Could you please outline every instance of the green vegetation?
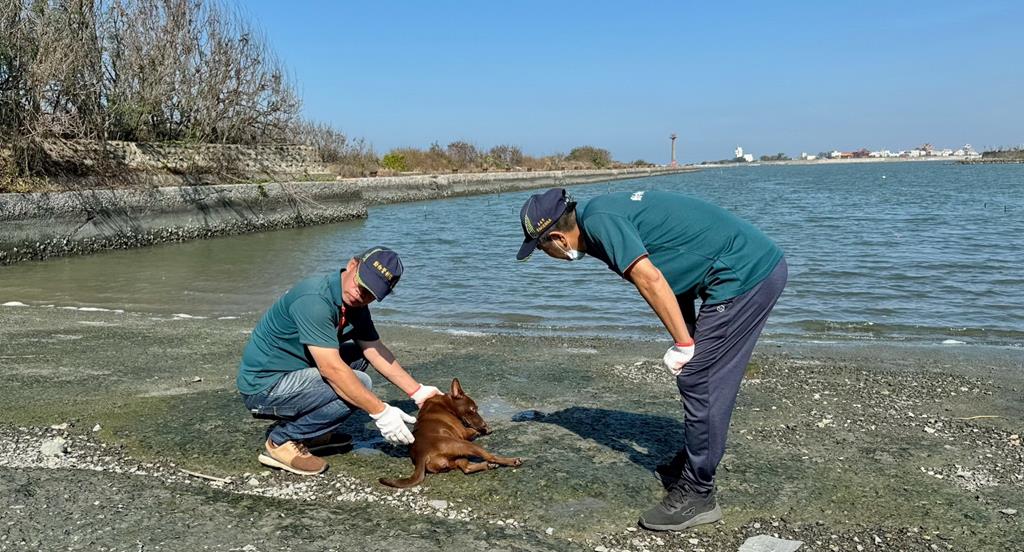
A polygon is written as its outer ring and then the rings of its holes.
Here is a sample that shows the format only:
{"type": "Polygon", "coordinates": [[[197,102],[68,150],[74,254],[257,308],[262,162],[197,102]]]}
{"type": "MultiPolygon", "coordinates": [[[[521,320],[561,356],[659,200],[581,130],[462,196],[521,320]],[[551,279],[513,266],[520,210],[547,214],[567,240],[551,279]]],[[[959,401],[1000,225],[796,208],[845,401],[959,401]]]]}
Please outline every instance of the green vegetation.
{"type": "MultiPolygon", "coordinates": [[[[557,154],[540,157],[526,156],[519,147],[506,144],[497,145],[487,150],[478,148],[472,144],[464,141],[456,141],[443,146],[435,142],[426,150],[410,147],[396,148],[385,154],[380,163],[381,168],[394,172],[421,172],[426,173],[449,172],[484,172],[496,170],[512,171],[555,170],[571,170],[617,168],[627,166],[613,160],[608,150],[587,146],[575,148],[567,155],[557,154]]],[[[647,162],[640,161],[641,165],[633,164],[633,166],[650,166],[647,162]]]]}
{"type": "Polygon", "coordinates": [[[1005,147],[994,150],[986,151],[982,152],[982,159],[985,160],[1024,161],[1024,146],[1018,146],[1016,147],[1005,147]]]}
{"type": "Polygon", "coordinates": [[[759,157],[760,161],[770,162],[773,161],[788,161],[792,159],[784,153],[778,153],[774,155],[763,155],[759,157]]]}
{"type": "Polygon", "coordinates": [[[572,149],[566,159],[572,162],[583,163],[588,164],[595,168],[605,168],[610,166],[612,162],[610,152],[607,150],[591,146],[582,146],[572,149]]]}

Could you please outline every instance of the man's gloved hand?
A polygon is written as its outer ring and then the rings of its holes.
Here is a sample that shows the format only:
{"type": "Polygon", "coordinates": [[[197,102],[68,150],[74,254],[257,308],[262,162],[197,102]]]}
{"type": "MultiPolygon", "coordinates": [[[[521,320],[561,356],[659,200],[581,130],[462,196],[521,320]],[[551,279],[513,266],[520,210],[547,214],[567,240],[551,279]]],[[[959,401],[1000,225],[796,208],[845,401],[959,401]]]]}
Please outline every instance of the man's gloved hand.
{"type": "Polygon", "coordinates": [[[426,386],[421,384],[416,391],[409,395],[415,402],[418,408],[422,406],[423,402],[429,398],[436,395],[441,395],[445,394],[436,387],[432,386],[426,386]]]}
{"type": "Polygon", "coordinates": [[[678,376],[681,374],[684,365],[691,360],[694,355],[695,348],[695,344],[692,340],[687,344],[676,343],[664,354],[663,361],[666,367],[673,375],[678,376]]]}
{"type": "Polygon", "coordinates": [[[385,404],[385,409],[381,412],[377,414],[369,414],[384,438],[389,442],[393,444],[410,444],[414,442],[414,438],[406,423],[416,423],[416,418],[406,413],[400,409],[389,404],[385,404]]]}

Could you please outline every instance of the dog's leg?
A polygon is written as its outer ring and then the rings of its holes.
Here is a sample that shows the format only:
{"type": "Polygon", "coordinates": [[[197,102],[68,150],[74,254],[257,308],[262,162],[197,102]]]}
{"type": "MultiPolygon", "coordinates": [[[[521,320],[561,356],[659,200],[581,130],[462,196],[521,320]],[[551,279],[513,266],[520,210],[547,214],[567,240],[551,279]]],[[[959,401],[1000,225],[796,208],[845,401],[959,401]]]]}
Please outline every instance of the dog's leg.
{"type": "Polygon", "coordinates": [[[466,441],[462,447],[467,451],[466,456],[474,456],[479,457],[488,462],[500,465],[516,467],[522,464],[521,458],[511,458],[499,456],[492,454],[476,444],[466,441]]]}
{"type": "Polygon", "coordinates": [[[479,431],[473,428],[467,427],[463,428],[463,438],[468,441],[471,441],[480,435],[479,431]]]}
{"type": "Polygon", "coordinates": [[[460,458],[451,463],[456,467],[462,470],[464,474],[469,474],[490,469],[491,464],[484,462],[471,463],[467,458],[460,458]]]}

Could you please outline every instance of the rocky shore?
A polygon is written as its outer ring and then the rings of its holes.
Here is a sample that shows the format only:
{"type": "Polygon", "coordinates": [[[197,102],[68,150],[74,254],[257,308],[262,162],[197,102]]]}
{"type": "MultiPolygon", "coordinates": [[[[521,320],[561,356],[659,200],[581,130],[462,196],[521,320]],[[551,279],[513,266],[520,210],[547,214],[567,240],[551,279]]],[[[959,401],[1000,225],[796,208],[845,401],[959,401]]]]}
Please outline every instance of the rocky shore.
{"type": "Polygon", "coordinates": [[[85,189],[53,193],[0,194],[0,266],[20,261],[89,253],[109,249],[124,249],[220,236],[337,222],[365,217],[370,205],[416,201],[645,177],[695,169],[673,168],[633,168],[627,169],[429,175],[359,178],[327,182],[291,182],[256,184],[181,186],[144,189],[85,189]]]}
{"type": "MultiPolygon", "coordinates": [[[[466,476],[460,473],[430,476],[422,487],[398,492],[376,484],[378,476],[405,475],[411,468],[404,450],[381,443],[365,416],[353,416],[345,428],[356,437],[354,449],[328,457],[332,468],[322,477],[304,478],[264,470],[255,460],[266,423],[248,417],[233,387],[237,357],[254,320],[156,316],[144,313],[73,309],[13,303],[0,307],[0,397],[7,410],[0,426],[0,550],[426,550],[737,551],[748,537],[763,535],[803,542],[802,550],[1024,550],[1024,449],[1021,445],[1024,354],[1018,348],[762,345],[743,385],[718,483],[725,520],[681,534],[650,533],[635,527],[636,516],[663,494],[652,468],[675,453],[682,435],[679,395],[657,360],[662,344],[598,339],[460,334],[394,326],[382,328],[385,339],[419,379],[440,385],[457,375],[496,431],[481,442],[494,452],[524,457],[524,466],[466,476]]],[[[382,396],[411,412],[414,406],[375,375],[382,396]]]]}

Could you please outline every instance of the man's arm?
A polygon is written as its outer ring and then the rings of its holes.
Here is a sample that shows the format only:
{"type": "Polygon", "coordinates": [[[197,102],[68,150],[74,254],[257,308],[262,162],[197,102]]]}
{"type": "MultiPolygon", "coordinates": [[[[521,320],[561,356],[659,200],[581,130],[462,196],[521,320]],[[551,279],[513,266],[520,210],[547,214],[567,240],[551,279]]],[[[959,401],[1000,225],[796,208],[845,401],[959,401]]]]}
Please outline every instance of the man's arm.
{"type": "Polygon", "coordinates": [[[367,361],[383,376],[411,397],[418,389],[420,385],[411,375],[406,372],[395,358],[394,354],[379,340],[369,341],[356,341],[361,348],[367,361]]]}
{"type": "Polygon", "coordinates": [[[341,398],[370,414],[378,414],[384,411],[386,406],[378,397],[365,387],[349,366],[342,359],[337,349],[312,346],[307,346],[311,353],[322,376],[341,398]]]}
{"type": "Polygon", "coordinates": [[[676,343],[683,345],[692,343],[692,339],[685,325],[680,308],[675,295],[661,271],[646,257],[635,262],[625,275],[629,281],[633,283],[640,293],[655,312],[676,343]]]}

